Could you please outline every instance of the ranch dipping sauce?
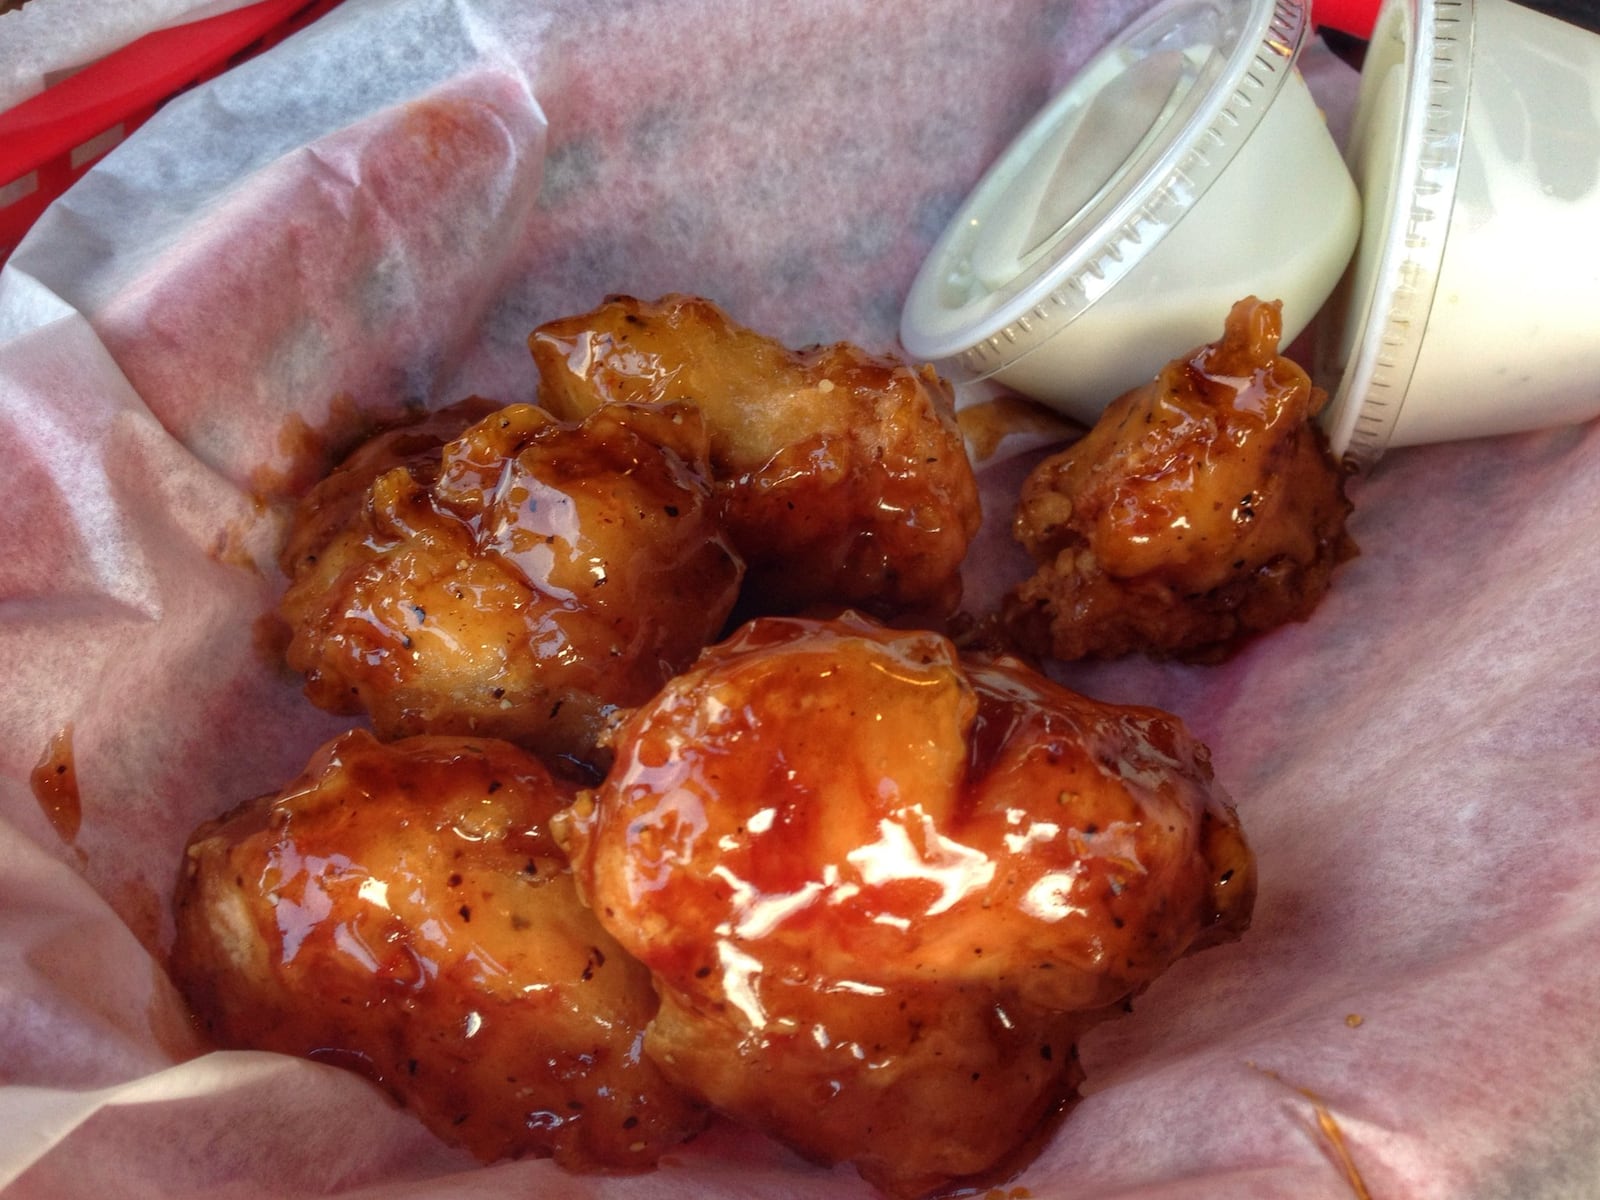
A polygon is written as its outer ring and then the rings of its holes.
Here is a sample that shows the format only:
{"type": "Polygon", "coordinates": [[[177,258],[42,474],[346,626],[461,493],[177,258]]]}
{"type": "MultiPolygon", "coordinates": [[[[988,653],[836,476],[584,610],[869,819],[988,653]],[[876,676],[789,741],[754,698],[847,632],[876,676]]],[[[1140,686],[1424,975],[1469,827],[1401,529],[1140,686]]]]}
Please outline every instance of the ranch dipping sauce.
{"type": "MultiPolygon", "coordinates": [[[[1163,0],[1122,33],[1063,89],[990,169],[929,255],[906,297],[901,342],[957,379],[992,379],[1091,425],[1115,397],[1152,379],[1165,362],[1205,342],[1231,304],[1248,295],[1282,300],[1285,343],[1317,320],[1313,380],[1333,397],[1322,418],[1333,452],[1352,467],[1371,466],[1388,447],[1539,429],[1600,416],[1593,380],[1600,357],[1588,320],[1600,298],[1600,35],[1506,0],[1385,0],[1373,24],[1345,163],[1295,65],[1311,20],[1300,0],[1232,5],[1204,0],[1163,0]]],[[[1325,21],[1339,27],[1340,5],[1329,3],[1325,21]]]]}
{"type": "Polygon", "coordinates": [[[1212,337],[1219,315],[1245,294],[1283,299],[1286,337],[1292,339],[1314,316],[1346,265],[1358,234],[1360,200],[1294,60],[1308,31],[1306,11],[1296,3],[1233,5],[1194,0],[1169,0],[1148,12],[1085,67],[1002,155],[939,240],[910,290],[902,320],[902,339],[909,353],[938,361],[958,377],[991,377],[1090,424],[1119,393],[1147,381],[1171,358],[1212,337]],[[1292,180],[1294,195],[1285,198],[1283,180],[1292,180]]]}
{"type": "Polygon", "coordinates": [[[1360,246],[1322,327],[1315,375],[1334,395],[1326,418],[1334,449],[1367,464],[1389,447],[1512,432],[1586,419],[1596,414],[1594,314],[1600,299],[1600,36],[1505,0],[1392,0],[1381,9],[1366,58],[1348,158],[1366,205],[1360,246]]]}

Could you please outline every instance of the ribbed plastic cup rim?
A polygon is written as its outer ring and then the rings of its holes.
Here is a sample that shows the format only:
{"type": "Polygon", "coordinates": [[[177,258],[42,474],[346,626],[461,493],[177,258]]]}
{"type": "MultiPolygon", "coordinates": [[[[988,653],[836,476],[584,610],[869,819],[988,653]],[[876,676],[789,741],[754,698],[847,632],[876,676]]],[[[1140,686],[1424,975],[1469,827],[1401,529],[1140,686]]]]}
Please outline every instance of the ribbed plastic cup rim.
{"type": "Polygon", "coordinates": [[[992,375],[1056,335],[1134,270],[1165,234],[1187,215],[1256,129],[1291,72],[1310,29],[1306,8],[1297,0],[1253,0],[1246,10],[1228,0],[1164,0],[1128,27],[1078,73],[1012,143],[966,200],[933,248],[910,288],[902,316],[901,341],[910,355],[946,363],[971,379],[992,375]],[[1047,254],[1005,285],[975,294],[962,274],[982,225],[1058,126],[1081,108],[1083,81],[1107,70],[1111,57],[1171,47],[1175,32],[1205,19],[1218,23],[1237,22],[1233,43],[1206,68],[1212,72],[1168,117],[1163,151],[1143,169],[1133,173],[1127,159],[1095,196],[1059,229],[1047,254]]]}
{"type": "MultiPolygon", "coordinates": [[[[1382,36],[1392,22],[1405,22],[1407,88],[1402,107],[1385,213],[1375,214],[1385,232],[1381,244],[1361,244],[1348,279],[1367,273],[1372,281],[1365,295],[1347,295],[1348,281],[1324,316],[1318,342],[1316,376],[1332,385],[1332,397],[1325,421],[1333,451],[1355,467],[1368,467],[1383,454],[1397,423],[1422,347],[1444,259],[1464,141],[1470,79],[1474,18],[1473,0],[1389,0],[1379,15],[1374,37],[1382,36]]],[[[1376,191],[1370,179],[1362,187],[1369,204],[1376,191]]],[[[1367,115],[1357,111],[1358,126],[1367,115]]]]}

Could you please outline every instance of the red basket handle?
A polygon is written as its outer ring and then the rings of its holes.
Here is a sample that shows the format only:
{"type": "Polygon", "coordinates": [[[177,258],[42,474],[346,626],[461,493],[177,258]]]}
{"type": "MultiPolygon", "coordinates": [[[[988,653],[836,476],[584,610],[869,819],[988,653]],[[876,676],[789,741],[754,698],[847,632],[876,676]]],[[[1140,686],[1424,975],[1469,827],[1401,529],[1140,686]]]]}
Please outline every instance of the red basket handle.
{"type": "Polygon", "coordinates": [[[1364,40],[1371,37],[1380,5],[1379,0],[1312,0],[1311,9],[1312,25],[1331,28],[1364,40]]]}
{"type": "Polygon", "coordinates": [[[308,6],[308,0],[261,0],[246,7],[146,35],[0,115],[0,186],[71,150],[133,112],[166,99],[308,6]]]}

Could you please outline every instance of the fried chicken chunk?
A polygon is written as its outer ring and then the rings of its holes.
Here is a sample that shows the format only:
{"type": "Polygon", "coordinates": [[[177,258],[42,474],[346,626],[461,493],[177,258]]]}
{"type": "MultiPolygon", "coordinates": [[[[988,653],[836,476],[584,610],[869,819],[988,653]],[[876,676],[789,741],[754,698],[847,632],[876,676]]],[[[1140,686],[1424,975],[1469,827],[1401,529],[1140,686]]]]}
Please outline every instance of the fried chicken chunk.
{"type": "Polygon", "coordinates": [[[609,931],[653,972],[662,1007],[647,1029],[646,1051],[668,1075],[736,1119],[756,1125],[819,1161],[853,1161],[864,1176],[890,1192],[912,1195],[1014,1166],[1022,1147],[1076,1092],[1075,1037],[1191,949],[1241,933],[1254,904],[1254,861],[1202,747],[1167,713],[1100,704],[1059,687],[1012,658],[962,659],[948,639],[926,632],[894,632],[850,612],[833,621],[772,617],[746,624],[619,728],[612,773],[557,821],[581,888],[609,931]]]}
{"type": "Polygon", "coordinates": [[[565,857],[548,832],[550,818],[571,796],[534,758],[504,742],[429,736],[384,744],[357,730],[324,745],[295,783],[196,831],[177,893],[174,975],[204,1025],[221,1045],[298,1054],[354,1069],[377,1081],[440,1136],[484,1157],[551,1155],[570,1169],[643,1168],[703,1125],[703,1111],[641,1054],[642,1030],[657,1006],[648,973],[619,948],[579,899],[565,857]]]}
{"type": "Polygon", "coordinates": [[[1035,560],[1037,571],[1004,602],[1003,622],[1019,648],[1060,659],[1108,658],[1136,652],[1209,661],[1226,657],[1251,636],[1309,616],[1326,591],[1334,569],[1357,552],[1344,526],[1351,507],[1343,492],[1343,475],[1313,418],[1327,399],[1298,365],[1278,355],[1282,305],[1248,298],[1229,312],[1222,339],[1169,364],[1153,382],[1116,400],[1086,437],[1038,465],[1023,486],[1013,533],[1035,560]]]}
{"type": "Polygon", "coordinates": [[[581,416],[610,401],[692,402],[704,413],[711,438],[711,461],[731,537],[749,565],[744,607],[751,612],[799,612],[814,604],[853,605],[886,617],[900,615],[936,621],[951,614],[960,598],[960,566],[981,519],[975,479],[953,416],[950,389],[928,366],[918,370],[844,343],[797,352],[739,325],[708,300],[672,294],[654,303],[614,296],[592,312],[551,322],[534,331],[529,343],[540,374],[540,403],[563,417],[581,416]]]}
{"type": "Polygon", "coordinates": [[[293,630],[286,661],[305,676],[309,699],[332,712],[368,712],[380,737],[451,733],[505,737],[540,752],[585,758],[612,710],[640,703],[721,631],[737,597],[743,564],[723,536],[707,476],[707,443],[700,415],[692,406],[609,406],[578,423],[561,422],[532,405],[515,405],[487,415],[470,406],[453,431],[445,415],[422,429],[393,431],[355,455],[302,501],[281,562],[291,582],[279,609],[293,630]]]}

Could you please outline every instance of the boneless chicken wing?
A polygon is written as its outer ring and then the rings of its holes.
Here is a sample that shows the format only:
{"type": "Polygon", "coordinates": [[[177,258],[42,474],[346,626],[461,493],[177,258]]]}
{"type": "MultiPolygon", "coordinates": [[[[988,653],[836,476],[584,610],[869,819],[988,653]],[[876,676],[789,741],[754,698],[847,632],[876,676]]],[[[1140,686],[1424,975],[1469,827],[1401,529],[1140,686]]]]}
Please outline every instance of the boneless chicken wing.
{"type": "Polygon", "coordinates": [[[733,542],[747,561],[746,609],[753,612],[796,612],[818,603],[857,606],[884,616],[905,614],[935,621],[949,615],[960,598],[960,566],[981,519],[975,478],[952,414],[950,388],[929,368],[916,369],[843,343],[796,352],[738,324],[705,299],[672,294],[654,303],[615,296],[592,312],[551,322],[534,331],[529,343],[540,373],[540,403],[559,415],[574,418],[616,401],[684,402],[698,406],[710,431],[712,467],[733,542]]]}
{"type": "Polygon", "coordinates": [[[544,753],[585,757],[611,711],[643,701],[720,632],[737,596],[743,565],[722,534],[706,475],[706,440],[699,412],[688,406],[610,406],[578,422],[563,422],[530,405],[513,405],[450,429],[444,416],[423,431],[395,431],[355,456],[303,500],[281,561],[291,582],[279,608],[293,630],[286,660],[306,677],[307,696],[332,712],[368,712],[379,735],[390,739],[425,732],[502,736],[544,753]]]}
{"type": "Polygon", "coordinates": [[[1098,704],[1054,684],[1012,658],[963,659],[943,636],[890,631],[852,613],[831,621],[771,617],[746,625],[630,717],[615,736],[616,763],[603,785],[558,820],[581,887],[608,930],[652,971],[663,1002],[645,1046],[667,1074],[717,1107],[824,1161],[849,1160],[883,1188],[908,1195],[995,1170],[1071,1097],[1078,1078],[1072,1047],[1078,1033],[1191,949],[1242,931],[1254,900],[1253,860],[1201,747],[1174,718],[1154,710],[1098,704]]]}
{"type": "Polygon", "coordinates": [[[1014,523],[1015,534],[1036,562],[1037,571],[1006,600],[1004,620],[1019,647],[1061,659],[1106,658],[1139,651],[1202,660],[1224,657],[1252,635],[1309,615],[1325,593],[1334,569],[1356,552],[1344,525],[1351,507],[1343,492],[1343,475],[1313,418],[1327,398],[1295,363],[1278,355],[1282,306],[1250,298],[1233,306],[1221,339],[1169,364],[1152,383],[1118,398],[1083,439],[1041,463],[1025,482],[1014,523]]]}
{"type": "Polygon", "coordinates": [[[534,759],[506,742],[427,736],[385,745],[359,730],[325,745],[298,781],[203,828],[191,840],[179,889],[173,972],[202,1022],[220,1044],[303,1055],[356,1069],[380,1083],[439,1135],[487,1159],[510,1155],[551,1155],[571,1169],[643,1168],[702,1126],[702,1111],[641,1054],[643,1027],[657,1006],[647,972],[625,954],[579,899],[564,855],[548,834],[549,819],[572,795],[534,759]]]}

